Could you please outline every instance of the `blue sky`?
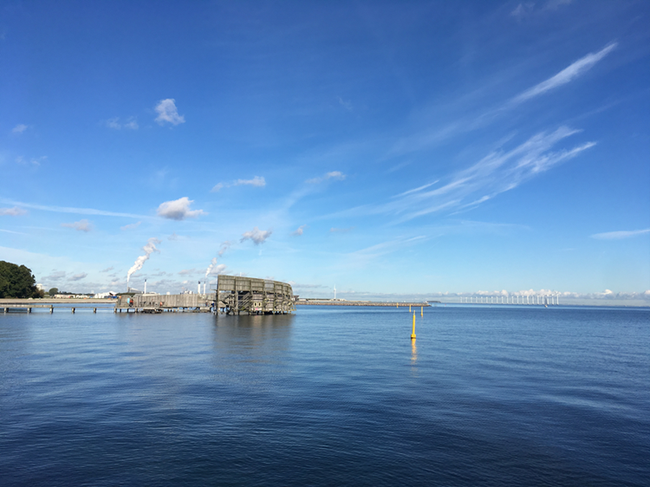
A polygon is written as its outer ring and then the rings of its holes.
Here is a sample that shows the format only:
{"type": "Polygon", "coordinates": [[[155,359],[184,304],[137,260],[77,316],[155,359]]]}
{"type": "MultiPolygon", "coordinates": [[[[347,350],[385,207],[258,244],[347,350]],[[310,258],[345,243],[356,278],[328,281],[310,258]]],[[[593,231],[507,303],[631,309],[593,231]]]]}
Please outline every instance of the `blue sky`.
{"type": "Polygon", "coordinates": [[[2,1],[0,16],[0,259],[29,266],[43,285],[73,291],[124,291],[129,270],[131,287],[176,293],[220,272],[289,281],[303,296],[331,296],[334,285],[342,298],[554,290],[568,296],[616,296],[650,300],[650,5],[646,1],[548,1],[521,2],[365,1],[352,2],[138,2],[2,1]]]}

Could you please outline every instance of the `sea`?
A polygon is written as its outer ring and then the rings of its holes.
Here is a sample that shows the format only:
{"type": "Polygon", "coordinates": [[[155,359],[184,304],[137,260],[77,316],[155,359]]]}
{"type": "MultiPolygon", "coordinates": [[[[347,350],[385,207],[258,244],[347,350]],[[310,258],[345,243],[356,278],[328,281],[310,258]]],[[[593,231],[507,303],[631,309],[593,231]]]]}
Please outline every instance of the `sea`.
{"type": "Polygon", "coordinates": [[[359,485],[384,486],[650,486],[650,308],[441,305],[426,308],[344,307],[299,307],[292,315],[232,316],[187,313],[141,314],[113,313],[111,309],[21,313],[0,314],[0,486],[152,486],[183,485],[302,486],[359,485]],[[416,339],[410,339],[414,314],[416,339]]]}

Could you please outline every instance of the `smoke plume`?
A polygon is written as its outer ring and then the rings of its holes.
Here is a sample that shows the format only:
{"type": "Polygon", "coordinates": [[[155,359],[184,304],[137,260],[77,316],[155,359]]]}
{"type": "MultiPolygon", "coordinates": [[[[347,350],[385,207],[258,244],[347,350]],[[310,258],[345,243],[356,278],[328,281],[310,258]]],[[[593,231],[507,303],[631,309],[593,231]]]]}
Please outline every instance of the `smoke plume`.
{"type": "Polygon", "coordinates": [[[217,263],[217,259],[216,257],[212,259],[211,263],[207,269],[205,275],[206,279],[216,264],[217,263]]]}
{"type": "Polygon", "coordinates": [[[160,251],[154,246],[162,242],[156,238],[150,238],[147,244],[142,248],[146,255],[139,256],[136,260],[134,264],[129,270],[127,274],[127,285],[130,280],[131,275],[136,272],[140,270],[143,266],[145,261],[149,259],[151,253],[160,251]]]}
{"type": "Polygon", "coordinates": [[[228,241],[226,241],[222,243],[219,251],[218,254],[219,257],[223,256],[224,253],[229,249],[232,244],[232,242],[228,241]]]}

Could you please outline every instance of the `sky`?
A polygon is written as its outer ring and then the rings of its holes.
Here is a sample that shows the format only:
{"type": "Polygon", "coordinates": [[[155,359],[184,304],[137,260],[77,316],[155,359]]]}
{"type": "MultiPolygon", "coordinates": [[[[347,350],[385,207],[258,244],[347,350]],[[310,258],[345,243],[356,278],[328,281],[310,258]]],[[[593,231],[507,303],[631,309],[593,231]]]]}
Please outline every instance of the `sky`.
{"type": "Polygon", "coordinates": [[[240,1],[158,2],[1,0],[0,17],[0,259],[28,266],[42,286],[73,292],[125,291],[127,287],[163,293],[197,289],[197,281],[213,283],[219,273],[288,281],[301,296],[347,299],[558,293],[568,298],[616,299],[650,305],[650,4],[646,1],[552,0],[528,1],[240,1]]]}

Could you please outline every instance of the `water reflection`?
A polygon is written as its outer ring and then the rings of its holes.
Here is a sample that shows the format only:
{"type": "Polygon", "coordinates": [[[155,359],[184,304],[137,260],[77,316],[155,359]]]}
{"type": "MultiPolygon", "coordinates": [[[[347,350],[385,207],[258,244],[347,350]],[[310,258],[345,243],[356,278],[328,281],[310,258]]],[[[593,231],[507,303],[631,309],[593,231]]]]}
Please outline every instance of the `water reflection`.
{"type": "Polygon", "coordinates": [[[416,340],[412,338],[411,343],[411,365],[416,365],[417,359],[417,353],[416,340]]]}
{"type": "Polygon", "coordinates": [[[214,352],[214,361],[216,373],[219,379],[226,382],[240,381],[243,374],[248,377],[244,380],[249,381],[253,377],[279,372],[287,367],[291,346],[291,326],[295,317],[291,315],[263,315],[241,316],[224,316],[215,317],[212,329],[212,337],[214,352]]]}

